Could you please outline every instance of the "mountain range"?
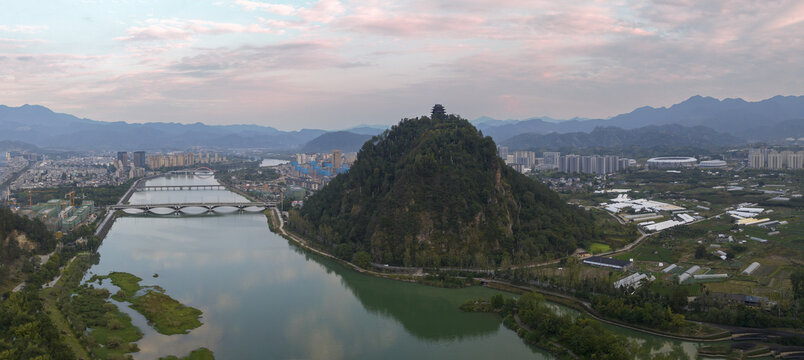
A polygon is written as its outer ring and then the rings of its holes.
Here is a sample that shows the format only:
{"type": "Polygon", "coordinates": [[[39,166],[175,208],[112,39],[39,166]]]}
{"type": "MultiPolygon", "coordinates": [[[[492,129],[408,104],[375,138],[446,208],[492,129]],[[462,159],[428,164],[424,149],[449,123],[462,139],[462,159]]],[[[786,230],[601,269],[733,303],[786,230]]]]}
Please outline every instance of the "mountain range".
{"type": "Polygon", "coordinates": [[[741,140],[729,134],[717,132],[708,127],[700,126],[689,127],[675,124],[669,125],[652,125],[628,130],[612,126],[606,127],[597,127],[590,132],[554,133],[547,134],[527,133],[514,136],[502,142],[501,145],[506,146],[510,149],[527,150],[540,150],[566,148],[590,148],[594,147],[609,148],[618,148],[635,146],[643,148],[664,147],[692,147],[725,146],[739,144],[741,140]]]}
{"type": "MultiPolygon", "coordinates": [[[[500,120],[482,116],[472,122],[475,127],[501,144],[508,145],[512,150],[550,147],[561,144],[589,145],[588,141],[599,143],[598,135],[615,136],[609,142],[613,144],[641,143],[639,136],[651,135],[654,130],[663,130],[668,137],[657,139],[670,146],[699,141],[707,141],[699,145],[726,144],[762,141],[776,141],[790,137],[797,138],[804,137],[804,96],[777,96],[761,101],[751,102],[740,99],[718,99],[696,95],[678,104],[667,107],[640,107],[631,112],[606,119],[592,119],[576,118],[564,121],[545,117],[520,120],[500,120]],[[615,129],[626,130],[642,129],[630,134],[615,129]],[[683,127],[663,128],[664,125],[680,125],[683,127]]],[[[256,148],[274,151],[329,151],[336,148],[345,151],[358,150],[364,141],[385,131],[385,126],[363,125],[337,132],[315,129],[284,131],[270,127],[255,125],[206,125],[201,123],[187,124],[157,122],[140,124],[98,121],[55,112],[42,106],[30,105],[11,107],[0,105],[0,140],[22,141],[43,148],[81,150],[181,150],[196,146],[228,148],[256,148]]]]}
{"type": "Polygon", "coordinates": [[[663,125],[676,124],[690,127],[702,126],[737,137],[746,141],[766,141],[786,138],[792,136],[797,137],[804,136],[804,96],[776,96],[762,101],[750,102],[740,99],[728,99],[720,100],[710,97],[704,97],[696,95],[678,104],[668,107],[641,107],[631,112],[606,119],[590,119],[584,120],[576,119],[558,122],[535,118],[504,123],[498,126],[487,127],[479,126],[485,135],[491,136],[499,142],[521,134],[532,133],[538,134],[559,133],[590,132],[599,127],[616,127],[627,130],[653,125],[663,125]]]}
{"type": "Polygon", "coordinates": [[[104,122],[81,118],[66,114],[56,113],[45,107],[34,105],[25,105],[18,107],[9,107],[0,105],[0,140],[12,140],[25,142],[42,147],[66,149],[98,150],[135,149],[147,150],[172,149],[180,150],[195,146],[230,148],[261,148],[271,150],[297,149],[309,141],[325,133],[325,130],[305,129],[297,131],[281,131],[271,127],[252,125],[234,125],[218,126],[199,123],[187,124],[157,122],[140,124],[133,124],[122,122],[104,122]]]}
{"type": "Polygon", "coordinates": [[[349,131],[336,131],[323,134],[308,142],[302,147],[301,151],[305,153],[312,153],[329,152],[336,149],[346,153],[351,152],[357,152],[363,144],[373,136],[369,134],[354,133],[349,131]]]}

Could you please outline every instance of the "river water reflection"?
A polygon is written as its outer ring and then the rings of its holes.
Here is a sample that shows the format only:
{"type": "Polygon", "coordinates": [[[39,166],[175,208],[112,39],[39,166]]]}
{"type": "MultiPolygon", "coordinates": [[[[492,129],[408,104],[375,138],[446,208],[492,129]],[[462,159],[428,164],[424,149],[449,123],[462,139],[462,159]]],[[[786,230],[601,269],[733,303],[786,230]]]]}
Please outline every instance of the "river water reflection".
{"type": "MultiPolygon", "coordinates": [[[[138,344],[141,351],[133,355],[138,359],[153,359],[167,355],[186,355],[189,351],[203,346],[214,350],[217,359],[438,359],[451,358],[474,359],[553,359],[549,354],[527,345],[512,331],[505,329],[497,315],[459,312],[458,306],[471,298],[487,298],[499,292],[479,287],[454,290],[437,288],[365,276],[319,256],[308,253],[269,231],[264,214],[180,216],[135,216],[118,218],[100,248],[100,263],[92,267],[88,276],[122,270],[142,277],[144,285],[161,285],[171,297],[203,311],[203,325],[185,335],[163,336],[152,330],[141,315],[120,304],[146,335],[138,344]]],[[[151,191],[134,194],[132,201],[161,203],[167,200],[197,202],[213,195],[198,190],[185,192],[151,191]]],[[[655,349],[663,348],[694,356],[695,345],[632,333],[628,335],[655,349]]],[[[190,176],[175,176],[169,179],[154,179],[147,184],[202,184],[216,181],[190,176]]],[[[238,199],[238,195],[222,191],[231,199],[238,199]]]]}

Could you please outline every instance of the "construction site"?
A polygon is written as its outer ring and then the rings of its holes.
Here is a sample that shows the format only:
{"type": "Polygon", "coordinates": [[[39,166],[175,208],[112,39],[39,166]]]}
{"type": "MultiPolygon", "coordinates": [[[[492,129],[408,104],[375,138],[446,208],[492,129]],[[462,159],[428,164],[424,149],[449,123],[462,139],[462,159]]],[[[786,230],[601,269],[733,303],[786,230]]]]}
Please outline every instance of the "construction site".
{"type": "Polygon", "coordinates": [[[16,208],[17,214],[42,221],[50,231],[56,232],[57,234],[71,231],[78,226],[85,223],[92,223],[95,219],[95,205],[93,201],[87,200],[83,200],[80,206],[76,206],[74,197],[76,192],[67,193],[64,199],[52,199],[44,203],[33,204],[31,200],[31,193],[29,190],[29,203],[25,206],[16,208]]]}

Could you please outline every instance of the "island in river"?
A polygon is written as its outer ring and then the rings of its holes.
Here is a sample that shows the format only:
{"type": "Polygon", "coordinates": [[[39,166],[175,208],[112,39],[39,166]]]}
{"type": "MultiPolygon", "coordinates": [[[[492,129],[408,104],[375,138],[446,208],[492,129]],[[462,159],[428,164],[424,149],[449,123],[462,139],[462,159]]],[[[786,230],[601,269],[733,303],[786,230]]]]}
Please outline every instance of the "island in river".
{"type": "Polygon", "coordinates": [[[106,276],[94,276],[89,282],[97,281],[101,282],[105,279],[110,279],[112,283],[121,289],[111,297],[117,301],[131,303],[130,307],[141,313],[158,332],[165,335],[184,334],[202,325],[200,319],[203,313],[195,308],[183,305],[179,302],[165,294],[165,290],[158,286],[143,286],[139,284],[142,279],[132,274],[121,272],[113,272],[106,276]]]}

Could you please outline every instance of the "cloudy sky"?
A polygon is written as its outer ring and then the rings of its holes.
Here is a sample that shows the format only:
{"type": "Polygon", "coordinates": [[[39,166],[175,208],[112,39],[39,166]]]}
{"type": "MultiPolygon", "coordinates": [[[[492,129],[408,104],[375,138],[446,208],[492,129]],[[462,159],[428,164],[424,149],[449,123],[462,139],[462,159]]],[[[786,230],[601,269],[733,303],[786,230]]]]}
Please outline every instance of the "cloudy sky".
{"type": "Polygon", "coordinates": [[[332,129],[362,124],[390,124],[404,117],[426,114],[434,102],[443,103],[449,111],[471,119],[484,115],[497,118],[556,117],[609,117],[643,105],[668,106],[696,94],[757,100],[777,95],[802,95],[804,87],[804,1],[683,0],[639,1],[441,0],[367,1],[332,0],[273,2],[257,0],[168,1],[134,0],[4,1],[0,8],[0,105],[42,104],[56,111],[99,120],[136,122],[155,121],[262,124],[288,130],[309,127],[332,129]]]}

